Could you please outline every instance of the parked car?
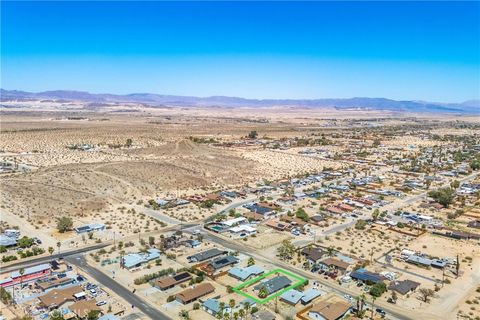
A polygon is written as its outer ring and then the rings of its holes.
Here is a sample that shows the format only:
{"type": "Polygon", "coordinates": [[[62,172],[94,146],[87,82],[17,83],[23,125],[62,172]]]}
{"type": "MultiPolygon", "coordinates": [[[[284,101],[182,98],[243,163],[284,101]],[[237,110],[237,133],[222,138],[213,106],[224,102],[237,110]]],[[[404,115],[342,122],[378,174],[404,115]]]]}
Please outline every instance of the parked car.
{"type": "Polygon", "coordinates": [[[376,308],[376,312],[378,313],[383,317],[385,317],[386,313],[383,309],[379,308],[376,308]]]}
{"type": "Polygon", "coordinates": [[[99,301],[101,302],[97,302],[96,305],[97,306],[101,306],[107,304],[107,302],[105,301],[99,301]]]}

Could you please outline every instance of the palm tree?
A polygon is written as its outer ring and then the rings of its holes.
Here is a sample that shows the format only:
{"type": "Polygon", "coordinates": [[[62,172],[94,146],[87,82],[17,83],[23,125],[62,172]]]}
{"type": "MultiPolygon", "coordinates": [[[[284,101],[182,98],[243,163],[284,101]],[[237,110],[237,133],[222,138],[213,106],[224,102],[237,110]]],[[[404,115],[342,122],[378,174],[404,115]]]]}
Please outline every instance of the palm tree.
{"type": "Polygon", "coordinates": [[[60,255],[61,242],[57,242],[58,254],[60,255]]]}
{"type": "Polygon", "coordinates": [[[230,311],[230,318],[232,318],[233,311],[233,307],[234,308],[236,303],[234,299],[230,299],[229,303],[230,311]]]}
{"type": "Polygon", "coordinates": [[[246,313],[244,309],[243,308],[239,310],[238,314],[240,318],[240,319],[244,319],[246,313]]]}
{"type": "Polygon", "coordinates": [[[246,318],[248,319],[249,315],[249,313],[251,305],[249,301],[247,301],[242,305],[244,305],[245,313],[246,318]]]}
{"type": "Polygon", "coordinates": [[[331,246],[327,248],[327,255],[331,257],[332,257],[335,251],[334,247],[332,246],[331,246]]]}
{"type": "Polygon", "coordinates": [[[222,319],[223,318],[223,314],[225,309],[225,302],[220,302],[219,307],[220,309],[218,313],[220,314],[220,318],[218,319],[222,319]]]}
{"type": "Polygon", "coordinates": [[[52,255],[54,252],[54,248],[52,247],[48,247],[48,251],[50,255],[52,261],[52,255]]]}
{"type": "Polygon", "coordinates": [[[375,309],[374,305],[376,298],[375,296],[372,296],[372,307],[371,314],[371,318],[374,319],[374,307],[375,309]]]}
{"type": "Polygon", "coordinates": [[[20,280],[21,290],[23,286],[23,276],[25,272],[25,269],[24,268],[20,268],[19,271],[20,276],[20,280]]]}

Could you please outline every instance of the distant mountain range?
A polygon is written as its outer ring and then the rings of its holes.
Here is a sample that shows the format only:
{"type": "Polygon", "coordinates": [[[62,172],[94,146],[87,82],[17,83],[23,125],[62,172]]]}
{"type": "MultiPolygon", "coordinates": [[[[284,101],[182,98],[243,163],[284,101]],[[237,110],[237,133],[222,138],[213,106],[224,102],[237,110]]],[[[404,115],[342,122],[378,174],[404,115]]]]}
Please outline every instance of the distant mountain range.
{"type": "Polygon", "coordinates": [[[471,100],[460,103],[445,103],[418,101],[400,101],[383,98],[372,98],[360,97],[344,99],[251,99],[221,96],[201,97],[165,95],[146,93],[134,93],[125,95],[107,94],[93,94],[88,92],[60,90],[35,93],[15,90],[7,90],[1,89],[1,101],[24,100],[47,100],[78,101],[90,103],[139,103],[155,106],[164,105],[168,106],[227,107],[301,107],[314,108],[331,107],[339,109],[378,110],[383,110],[403,112],[461,113],[466,114],[480,114],[480,100],[471,100]]]}

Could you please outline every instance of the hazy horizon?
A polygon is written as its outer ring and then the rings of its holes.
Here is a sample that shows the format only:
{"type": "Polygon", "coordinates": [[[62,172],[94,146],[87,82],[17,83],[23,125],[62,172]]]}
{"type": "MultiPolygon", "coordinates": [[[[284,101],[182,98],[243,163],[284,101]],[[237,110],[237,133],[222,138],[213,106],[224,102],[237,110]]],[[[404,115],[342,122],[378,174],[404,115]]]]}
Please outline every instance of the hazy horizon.
{"type": "Polygon", "coordinates": [[[218,96],[241,97],[251,99],[311,99],[365,97],[381,97],[396,100],[416,100],[449,103],[456,103],[480,98],[480,3],[427,2],[419,3],[374,2],[264,3],[212,2],[35,2],[2,2],[2,88],[28,91],[69,90],[119,94],[142,92],[201,97],[218,96]]]}

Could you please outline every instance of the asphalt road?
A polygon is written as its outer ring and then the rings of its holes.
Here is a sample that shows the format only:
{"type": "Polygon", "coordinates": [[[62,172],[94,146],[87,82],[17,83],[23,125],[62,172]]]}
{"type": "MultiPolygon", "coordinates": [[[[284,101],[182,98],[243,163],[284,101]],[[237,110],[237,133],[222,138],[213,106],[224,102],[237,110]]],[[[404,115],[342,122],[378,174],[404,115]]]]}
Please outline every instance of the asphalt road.
{"type": "Polygon", "coordinates": [[[81,269],[103,286],[107,287],[129,303],[132,306],[139,309],[139,310],[152,319],[167,320],[171,318],[158,310],[123,286],[98,269],[88,264],[84,257],[80,255],[70,256],[65,259],[68,263],[76,266],[81,269]]]}
{"type": "MultiPolygon", "coordinates": [[[[339,285],[333,284],[319,275],[294,267],[277,259],[273,259],[260,254],[258,251],[253,252],[252,250],[240,244],[228,241],[207,231],[205,238],[226,248],[254,257],[254,259],[275,265],[277,267],[279,267],[304,277],[312,281],[317,281],[329,289],[342,295],[347,294],[353,297],[356,296],[355,292],[341,287],[339,285]]],[[[404,320],[415,319],[413,317],[406,315],[407,311],[386,303],[376,301],[375,308],[380,307],[386,311],[390,318],[404,320]]]]}
{"type": "Polygon", "coordinates": [[[87,252],[103,248],[112,244],[109,242],[103,243],[77,249],[58,253],[51,256],[45,256],[33,259],[26,261],[21,261],[11,264],[6,267],[2,267],[0,273],[5,273],[17,270],[20,268],[25,268],[37,265],[44,263],[50,262],[55,259],[68,257],[69,256],[87,252]]]}

